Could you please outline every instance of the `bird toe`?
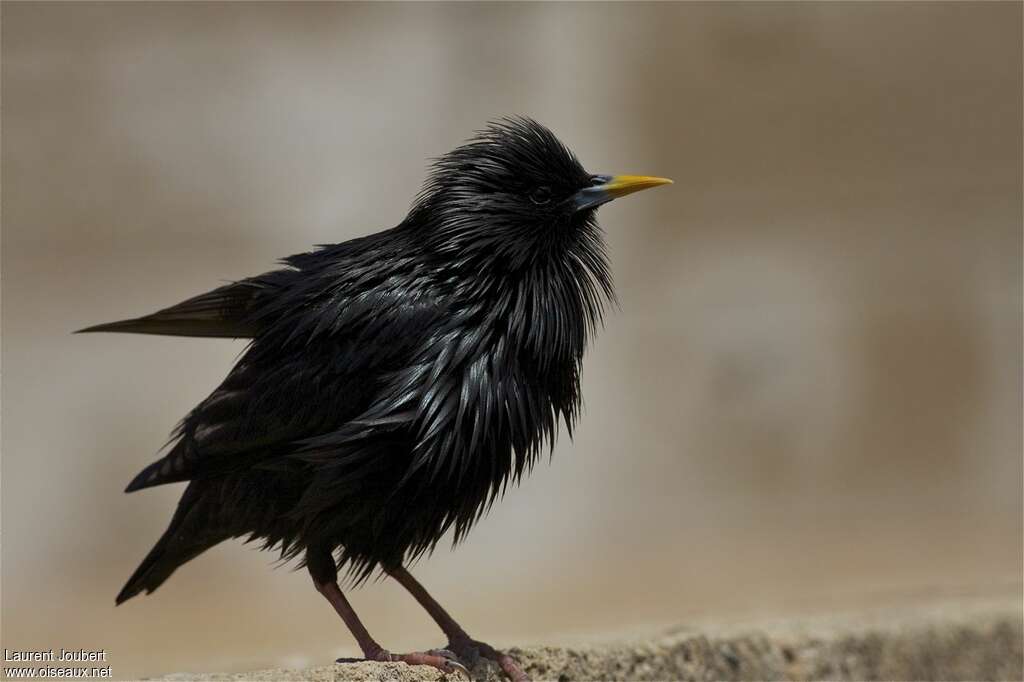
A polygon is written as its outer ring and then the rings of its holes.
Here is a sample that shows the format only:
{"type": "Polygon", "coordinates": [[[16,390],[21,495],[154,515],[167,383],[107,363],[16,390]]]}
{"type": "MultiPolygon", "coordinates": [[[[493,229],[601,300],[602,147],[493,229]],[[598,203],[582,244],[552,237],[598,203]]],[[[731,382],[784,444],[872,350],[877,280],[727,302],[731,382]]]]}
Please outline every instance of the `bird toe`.
{"type": "Polygon", "coordinates": [[[428,655],[437,657],[447,662],[451,669],[447,671],[449,674],[457,672],[468,680],[472,681],[472,677],[468,668],[463,662],[458,655],[448,649],[434,649],[424,652],[428,655]]]}
{"type": "Polygon", "coordinates": [[[449,644],[449,649],[456,651],[463,660],[474,662],[480,658],[484,658],[496,662],[507,678],[512,682],[530,682],[530,678],[519,665],[517,661],[507,654],[494,648],[487,643],[466,638],[465,640],[454,641],[449,644]]]}
{"type": "Polygon", "coordinates": [[[425,665],[435,668],[448,675],[457,674],[472,682],[472,677],[469,670],[453,652],[445,649],[399,654],[392,653],[384,649],[363,659],[347,658],[338,658],[335,663],[343,664],[369,661],[380,662],[401,662],[410,665],[425,665]]]}

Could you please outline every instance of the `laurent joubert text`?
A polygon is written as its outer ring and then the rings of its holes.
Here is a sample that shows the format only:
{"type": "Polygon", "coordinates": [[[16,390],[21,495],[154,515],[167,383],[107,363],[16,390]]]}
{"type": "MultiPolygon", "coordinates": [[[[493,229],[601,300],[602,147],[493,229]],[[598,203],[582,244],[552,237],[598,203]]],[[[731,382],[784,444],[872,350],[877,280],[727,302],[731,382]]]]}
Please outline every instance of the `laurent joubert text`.
{"type": "Polygon", "coordinates": [[[4,678],[50,678],[83,677],[111,678],[111,669],[109,665],[99,666],[95,663],[104,663],[108,660],[106,650],[73,649],[13,650],[4,648],[4,663],[51,663],[66,664],[62,666],[45,665],[36,667],[4,667],[4,678]]]}

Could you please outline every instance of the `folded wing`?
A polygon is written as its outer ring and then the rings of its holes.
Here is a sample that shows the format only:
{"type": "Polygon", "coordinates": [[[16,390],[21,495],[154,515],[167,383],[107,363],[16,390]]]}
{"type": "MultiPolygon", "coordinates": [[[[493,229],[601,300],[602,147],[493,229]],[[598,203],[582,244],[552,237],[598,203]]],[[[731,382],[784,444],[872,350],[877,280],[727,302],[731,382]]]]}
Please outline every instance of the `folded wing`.
{"type": "Polygon", "coordinates": [[[252,320],[252,314],[261,298],[267,293],[268,283],[256,279],[248,279],[220,287],[149,315],[92,326],[78,332],[115,332],[200,337],[233,338],[252,338],[256,332],[256,326],[252,320]]]}

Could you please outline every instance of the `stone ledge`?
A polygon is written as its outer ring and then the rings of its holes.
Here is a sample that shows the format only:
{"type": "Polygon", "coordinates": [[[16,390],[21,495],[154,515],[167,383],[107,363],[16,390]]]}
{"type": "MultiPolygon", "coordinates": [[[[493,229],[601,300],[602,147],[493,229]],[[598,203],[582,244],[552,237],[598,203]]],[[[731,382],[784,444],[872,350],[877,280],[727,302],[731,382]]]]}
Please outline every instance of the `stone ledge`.
{"type": "MultiPolygon", "coordinates": [[[[1024,675],[1022,606],[1018,597],[995,601],[948,603],[926,607],[817,618],[672,630],[648,641],[607,645],[568,647],[546,646],[508,649],[535,680],[579,681],[600,680],[1021,680],[1024,675]]],[[[272,669],[248,673],[176,674],[160,679],[183,681],[274,680],[415,682],[464,679],[457,675],[445,676],[432,668],[362,662],[297,670],[272,669]]],[[[497,667],[486,661],[477,661],[472,669],[474,681],[487,682],[502,680],[497,667]]]]}

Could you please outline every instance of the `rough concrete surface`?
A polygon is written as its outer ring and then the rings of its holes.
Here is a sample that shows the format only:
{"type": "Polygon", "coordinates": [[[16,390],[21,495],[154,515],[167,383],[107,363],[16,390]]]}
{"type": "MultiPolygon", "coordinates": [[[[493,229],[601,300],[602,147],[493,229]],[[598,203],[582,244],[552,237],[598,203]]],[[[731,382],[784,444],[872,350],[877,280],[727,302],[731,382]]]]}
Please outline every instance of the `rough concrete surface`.
{"type": "MultiPolygon", "coordinates": [[[[1022,680],[1024,659],[1022,652],[1022,606],[1016,598],[996,601],[953,603],[934,606],[819,618],[673,629],[645,642],[570,647],[546,646],[508,649],[535,680],[579,681],[590,680],[1022,680]]],[[[430,667],[358,662],[295,670],[273,669],[245,673],[175,674],[161,680],[274,680],[415,682],[464,679],[457,675],[445,676],[430,667]]],[[[497,667],[486,660],[471,662],[474,681],[493,682],[503,679],[497,667]]]]}

